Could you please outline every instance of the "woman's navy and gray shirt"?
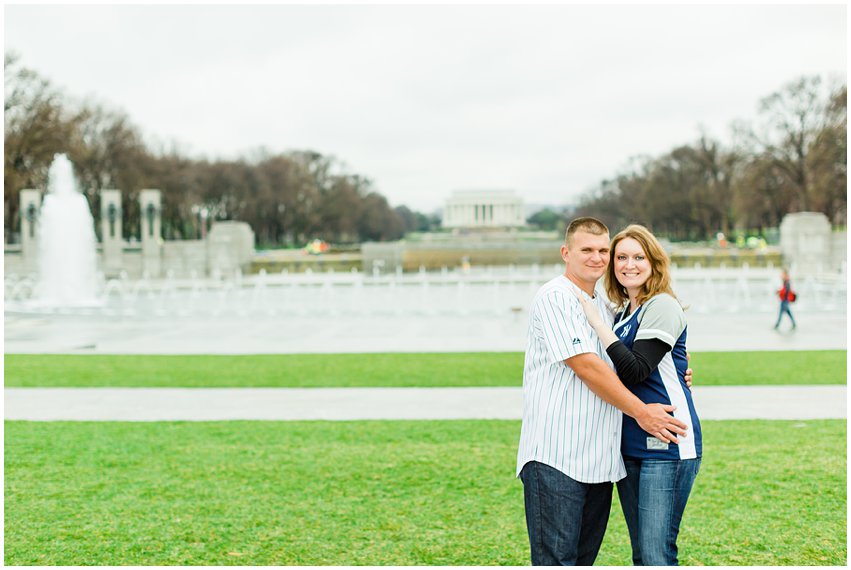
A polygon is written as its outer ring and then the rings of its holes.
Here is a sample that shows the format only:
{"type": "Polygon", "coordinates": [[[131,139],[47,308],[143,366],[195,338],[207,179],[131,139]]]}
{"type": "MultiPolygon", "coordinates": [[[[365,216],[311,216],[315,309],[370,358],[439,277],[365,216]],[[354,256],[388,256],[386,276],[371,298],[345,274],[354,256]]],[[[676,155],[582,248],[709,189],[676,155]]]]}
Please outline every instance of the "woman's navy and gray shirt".
{"type": "Polygon", "coordinates": [[[673,415],[688,426],[686,437],[679,437],[680,444],[663,443],[643,430],[633,418],[623,415],[622,454],[625,458],[642,459],[690,459],[702,456],[702,440],[700,423],[694,406],[691,392],[685,383],[684,377],[688,364],[686,353],[687,324],[683,310],[676,299],[667,294],[660,294],[650,299],[629,315],[628,307],[616,316],[614,330],[619,340],[606,349],[617,370],[618,376],[637,397],[646,403],[670,404],[677,407],[673,415]]]}

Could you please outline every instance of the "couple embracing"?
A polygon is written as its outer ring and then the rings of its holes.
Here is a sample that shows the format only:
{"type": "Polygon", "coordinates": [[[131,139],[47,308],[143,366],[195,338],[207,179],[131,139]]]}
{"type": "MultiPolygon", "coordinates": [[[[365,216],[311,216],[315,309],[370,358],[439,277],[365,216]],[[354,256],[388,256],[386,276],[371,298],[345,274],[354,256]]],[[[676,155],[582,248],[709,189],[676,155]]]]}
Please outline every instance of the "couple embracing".
{"type": "Polygon", "coordinates": [[[615,481],[626,522],[636,565],[674,565],[678,564],[676,540],[682,515],[700,464],[702,452],[701,429],[692,399],[686,349],[686,318],[671,288],[667,256],[656,238],[644,226],[630,225],[610,241],[607,227],[597,219],[585,217],[570,222],[561,251],[566,273],[548,282],[537,293],[531,309],[523,378],[524,408],[516,471],[524,484],[525,511],[533,565],[591,565],[596,558],[607,526],[615,481]],[[597,281],[605,275],[605,296],[595,291],[597,281]]]}

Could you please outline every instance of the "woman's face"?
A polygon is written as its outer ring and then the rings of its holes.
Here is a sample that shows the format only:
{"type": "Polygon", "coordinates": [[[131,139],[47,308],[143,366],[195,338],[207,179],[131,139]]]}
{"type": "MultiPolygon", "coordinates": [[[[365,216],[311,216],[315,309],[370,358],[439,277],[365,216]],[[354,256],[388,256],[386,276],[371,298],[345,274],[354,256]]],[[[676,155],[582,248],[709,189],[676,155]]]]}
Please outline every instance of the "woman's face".
{"type": "Polygon", "coordinates": [[[629,291],[640,289],[652,274],[651,264],[639,242],[632,238],[623,238],[616,246],[613,258],[615,274],[619,283],[629,291]]]}

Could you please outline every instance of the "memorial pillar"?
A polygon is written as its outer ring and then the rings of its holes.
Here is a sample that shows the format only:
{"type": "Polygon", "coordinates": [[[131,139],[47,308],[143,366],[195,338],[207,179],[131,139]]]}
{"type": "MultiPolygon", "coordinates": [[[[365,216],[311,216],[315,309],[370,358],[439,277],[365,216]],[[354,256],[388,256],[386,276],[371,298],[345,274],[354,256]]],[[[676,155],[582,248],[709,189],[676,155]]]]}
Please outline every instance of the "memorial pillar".
{"type": "Polygon", "coordinates": [[[161,191],[156,189],[143,189],[140,193],[141,234],[142,254],[142,262],[143,274],[147,274],[151,278],[160,278],[162,270],[161,209],[161,191]]]}
{"type": "Polygon", "coordinates": [[[108,189],[101,191],[101,230],[104,273],[111,276],[120,273],[124,266],[123,260],[122,218],[121,195],[120,190],[108,189]]]}
{"type": "Polygon", "coordinates": [[[27,272],[37,272],[38,258],[38,222],[41,205],[41,194],[39,190],[31,189],[20,190],[19,202],[20,208],[20,224],[21,254],[23,266],[27,272]]]}

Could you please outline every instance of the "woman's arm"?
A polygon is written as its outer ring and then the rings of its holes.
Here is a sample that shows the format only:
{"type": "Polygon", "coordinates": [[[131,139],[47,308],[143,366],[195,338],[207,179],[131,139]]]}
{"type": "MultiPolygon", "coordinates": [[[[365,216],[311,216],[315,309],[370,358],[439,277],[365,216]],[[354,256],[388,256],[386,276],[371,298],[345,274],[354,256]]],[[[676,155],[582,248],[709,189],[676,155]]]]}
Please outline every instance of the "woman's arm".
{"type": "Polygon", "coordinates": [[[615,366],[618,376],[626,386],[635,385],[647,379],[652,371],[658,366],[665,354],[671,350],[670,346],[660,339],[655,338],[651,339],[642,339],[635,341],[631,351],[619,340],[607,347],[607,353],[615,366]]]}
{"type": "Polygon", "coordinates": [[[596,333],[605,348],[607,348],[614,343],[618,341],[618,338],[609,326],[603,320],[599,311],[589,298],[579,293],[575,293],[580,303],[589,323],[596,333]]]}

